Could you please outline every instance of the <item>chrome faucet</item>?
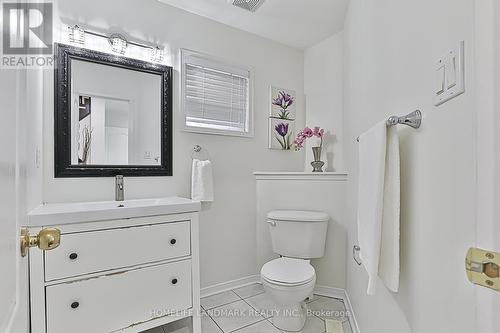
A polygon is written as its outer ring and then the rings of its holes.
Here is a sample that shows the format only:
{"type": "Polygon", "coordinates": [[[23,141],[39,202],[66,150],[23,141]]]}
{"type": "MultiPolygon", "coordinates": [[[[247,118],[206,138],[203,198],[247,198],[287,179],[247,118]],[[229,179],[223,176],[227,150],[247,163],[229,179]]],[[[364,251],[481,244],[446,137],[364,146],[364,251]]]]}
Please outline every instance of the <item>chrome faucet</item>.
{"type": "Polygon", "coordinates": [[[115,178],[115,200],[118,201],[124,201],[124,179],[122,175],[117,175],[115,178]]]}

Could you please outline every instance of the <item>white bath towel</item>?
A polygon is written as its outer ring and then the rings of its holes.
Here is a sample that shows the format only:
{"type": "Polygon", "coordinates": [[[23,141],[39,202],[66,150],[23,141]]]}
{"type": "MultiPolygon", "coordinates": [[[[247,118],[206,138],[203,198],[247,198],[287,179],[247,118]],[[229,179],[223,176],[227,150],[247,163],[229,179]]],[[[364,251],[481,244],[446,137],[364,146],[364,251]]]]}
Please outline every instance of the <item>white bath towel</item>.
{"type": "Polygon", "coordinates": [[[400,175],[399,142],[396,126],[387,127],[385,122],[381,122],[360,136],[359,151],[358,231],[358,239],[361,250],[360,257],[368,273],[369,279],[367,293],[372,296],[375,292],[375,285],[379,277],[390,291],[397,292],[399,287],[399,238],[400,216],[400,175]]]}
{"type": "Polygon", "coordinates": [[[213,170],[211,161],[207,160],[203,161],[197,159],[193,159],[192,167],[191,196],[192,200],[200,201],[205,202],[214,202],[213,174],[213,170]]]}

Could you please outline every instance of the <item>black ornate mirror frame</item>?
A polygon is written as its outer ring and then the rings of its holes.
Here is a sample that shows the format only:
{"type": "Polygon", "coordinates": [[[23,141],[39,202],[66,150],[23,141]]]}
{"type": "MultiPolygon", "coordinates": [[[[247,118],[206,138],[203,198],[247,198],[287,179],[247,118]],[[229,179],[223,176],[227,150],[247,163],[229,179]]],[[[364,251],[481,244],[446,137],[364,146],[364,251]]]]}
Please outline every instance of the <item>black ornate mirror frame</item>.
{"type": "Polygon", "coordinates": [[[130,176],[172,176],[172,142],[173,138],[172,119],[172,67],[147,62],[129,58],[71,46],[63,44],[55,44],[56,65],[55,70],[55,91],[54,138],[55,178],[84,177],[112,177],[117,175],[130,176]],[[163,94],[161,104],[161,165],[156,166],[136,165],[119,166],[113,165],[71,165],[71,63],[72,59],[79,60],[159,75],[161,76],[163,94]]]}

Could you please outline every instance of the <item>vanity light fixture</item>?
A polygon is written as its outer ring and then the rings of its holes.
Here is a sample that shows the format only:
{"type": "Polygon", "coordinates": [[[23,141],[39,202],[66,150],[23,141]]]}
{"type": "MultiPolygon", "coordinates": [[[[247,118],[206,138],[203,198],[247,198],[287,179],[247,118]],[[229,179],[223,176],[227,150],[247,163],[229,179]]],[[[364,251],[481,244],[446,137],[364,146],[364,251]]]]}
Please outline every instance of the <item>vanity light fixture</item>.
{"type": "Polygon", "coordinates": [[[161,63],[163,60],[164,56],[163,49],[162,49],[158,46],[157,46],[151,49],[151,61],[154,62],[161,63]]]}
{"type": "Polygon", "coordinates": [[[128,45],[128,41],[121,35],[115,33],[110,36],[108,40],[111,46],[112,51],[116,53],[118,53],[122,55],[125,54],[128,45]]]}
{"type": "Polygon", "coordinates": [[[71,43],[75,43],[77,44],[84,45],[85,43],[85,30],[78,26],[79,25],[73,25],[75,26],[70,26],[68,27],[69,39],[71,43]]]}
{"type": "Polygon", "coordinates": [[[84,29],[77,25],[72,26],[68,26],[68,31],[69,39],[70,43],[85,45],[86,43],[86,34],[100,38],[106,39],[108,41],[112,51],[121,55],[124,55],[129,45],[133,45],[148,50],[149,56],[149,61],[157,63],[162,63],[164,59],[164,50],[159,46],[153,46],[127,40],[122,34],[114,33],[109,36],[99,33],[91,31],[84,29]]]}

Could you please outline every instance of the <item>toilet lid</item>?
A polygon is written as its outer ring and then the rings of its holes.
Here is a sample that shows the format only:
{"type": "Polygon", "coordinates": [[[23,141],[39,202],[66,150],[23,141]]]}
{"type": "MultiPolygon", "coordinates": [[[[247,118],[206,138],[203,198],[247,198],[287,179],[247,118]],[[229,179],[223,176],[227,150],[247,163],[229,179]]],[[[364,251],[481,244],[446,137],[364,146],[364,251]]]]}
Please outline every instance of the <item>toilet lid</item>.
{"type": "Polygon", "coordinates": [[[297,284],[306,283],[312,280],[315,276],[315,270],[310,264],[308,260],[282,257],[271,261],[267,263],[262,267],[261,272],[262,277],[268,280],[288,284],[297,284]]]}
{"type": "Polygon", "coordinates": [[[276,211],[272,211],[267,214],[267,218],[271,220],[282,221],[288,221],[309,222],[325,222],[330,220],[329,214],[323,212],[315,211],[308,211],[286,210],[278,210],[276,211]]]}

